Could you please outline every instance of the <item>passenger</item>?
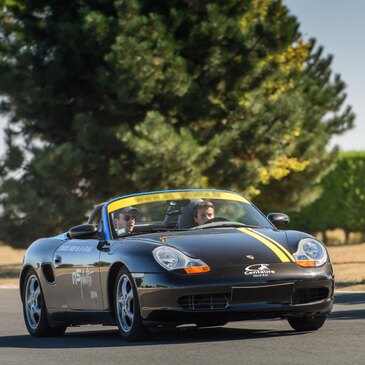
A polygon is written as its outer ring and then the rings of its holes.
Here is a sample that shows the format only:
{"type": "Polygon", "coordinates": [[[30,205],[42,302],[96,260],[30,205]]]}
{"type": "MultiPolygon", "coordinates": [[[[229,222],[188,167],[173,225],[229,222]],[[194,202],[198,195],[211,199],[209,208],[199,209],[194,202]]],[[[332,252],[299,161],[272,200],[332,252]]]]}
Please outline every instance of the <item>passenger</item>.
{"type": "Polygon", "coordinates": [[[198,225],[202,225],[215,218],[215,211],[213,203],[209,202],[202,201],[197,203],[196,203],[193,210],[194,222],[198,225]]]}
{"type": "Polygon", "coordinates": [[[114,213],[114,219],[115,229],[118,236],[125,234],[130,234],[133,230],[135,225],[136,219],[139,213],[138,209],[131,206],[127,207],[119,210],[114,213]]]}

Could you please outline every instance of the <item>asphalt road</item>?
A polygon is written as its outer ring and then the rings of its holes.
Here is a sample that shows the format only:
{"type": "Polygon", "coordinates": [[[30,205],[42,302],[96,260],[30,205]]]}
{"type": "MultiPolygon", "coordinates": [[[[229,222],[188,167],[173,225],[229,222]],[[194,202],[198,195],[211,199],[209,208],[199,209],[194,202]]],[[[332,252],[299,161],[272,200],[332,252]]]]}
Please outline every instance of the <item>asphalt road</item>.
{"type": "Polygon", "coordinates": [[[0,365],[17,364],[37,365],[84,364],[119,364],[123,365],[132,364],[137,365],[141,364],[186,365],[263,364],[267,365],[282,364],[365,364],[365,293],[337,294],[333,313],[320,330],[310,333],[297,333],[292,331],[287,321],[252,321],[232,323],[220,328],[199,329],[195,327],[173,330],[155,332],[148,341],[137,343],[128,343],[121,340],[115,327],[89,326],[68,329],[64,337],[56,338],[33,338],[27,333],[22,316],[21,304],[17,289],[0,289],[0,365]]]}

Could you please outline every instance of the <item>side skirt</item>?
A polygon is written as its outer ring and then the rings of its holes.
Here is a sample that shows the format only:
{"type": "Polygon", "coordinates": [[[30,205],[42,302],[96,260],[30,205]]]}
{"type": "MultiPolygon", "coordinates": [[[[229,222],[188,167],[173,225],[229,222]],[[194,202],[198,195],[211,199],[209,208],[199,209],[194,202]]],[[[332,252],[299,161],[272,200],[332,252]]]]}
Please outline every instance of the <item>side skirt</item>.
{"type": "Polygon", "coordinates": [[[69,326],[76,325],[96,324],[111,325],[117,325],[111,312],[112,311],[53,311],[50,309],[48,309],[49,313],[49,317],[53,323],[60,323],[65,324],[69,326]]]}

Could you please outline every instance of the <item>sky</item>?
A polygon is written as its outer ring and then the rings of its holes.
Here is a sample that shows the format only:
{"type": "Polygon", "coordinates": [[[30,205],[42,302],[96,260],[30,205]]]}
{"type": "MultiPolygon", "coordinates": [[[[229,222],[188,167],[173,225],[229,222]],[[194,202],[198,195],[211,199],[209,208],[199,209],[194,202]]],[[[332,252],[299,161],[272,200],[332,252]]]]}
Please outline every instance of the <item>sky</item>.
{"type": "Polygon", "coordinates": [[[365,150],[365,46],[365,29],[364,25],[365,9],[365,0],[283,0],[284,4],[288,7],[291,14],[296,16],[300,25],[300,31],[306,39],[313,37],[317,40],[317,45],[324,46],[324,53],[333,55],[332,69],[334,73],[339,73],[342,79],[347,85],[347,103],[351,105],[356,115],[355,128],[340,136],[334,137],[331,142],[331,146],[338,145],[343,151],[356,150],[365,150]]]}
{"type": "MultiPolygon", "coordinates": [[[[324,53],[333,55],[332,69],[334,73],[339,73],[347,85],[347,103],[351,105],[356,116],[354,129],[332,139],[331,146],[337,145],[343,150],[365,150],[365,46],[365,28],[364,24],[365,10],[365,0],[282,0],[289,9],[290,13],[296,16],[300,25],[300,30],[306,40],[311,37],[317,38],[317,44],[324,46],[324,53]]],[[[3,129],[6,123],[5,119],[0,117],[0,154],[4,152],[3,129]]]]}

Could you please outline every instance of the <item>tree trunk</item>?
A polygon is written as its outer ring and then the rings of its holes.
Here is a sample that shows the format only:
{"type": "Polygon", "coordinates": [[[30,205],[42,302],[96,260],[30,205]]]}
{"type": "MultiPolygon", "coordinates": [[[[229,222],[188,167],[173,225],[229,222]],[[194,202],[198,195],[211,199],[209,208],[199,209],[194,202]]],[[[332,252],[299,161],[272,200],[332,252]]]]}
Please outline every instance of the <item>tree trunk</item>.
{"type": "Polygon", "coordinates": [[[343,243],[348,244],[349,242],[349,237],[351,232],[349,230],[345,229],[344,231],[345,235],[345,242],[343,243]]]}
{"type": "Polygon", "coordinates": [[[326,230],[325,229],[321,231],[322,235],[322,240],[325,245],[329,244],[328,243],[328,239],[326,230]]]}

